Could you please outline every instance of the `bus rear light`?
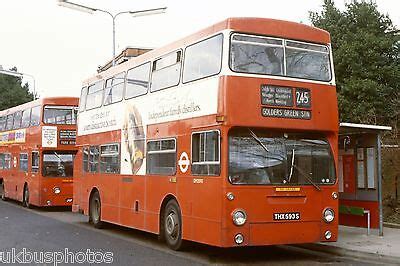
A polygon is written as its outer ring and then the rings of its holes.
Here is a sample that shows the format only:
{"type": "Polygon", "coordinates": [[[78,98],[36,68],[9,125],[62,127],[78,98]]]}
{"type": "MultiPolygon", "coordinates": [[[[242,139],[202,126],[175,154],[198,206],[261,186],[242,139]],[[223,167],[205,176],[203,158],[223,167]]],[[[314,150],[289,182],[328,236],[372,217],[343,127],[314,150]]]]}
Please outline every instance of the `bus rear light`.
{"type": "Polygon", "coordinates": [[[49,200],[46,201],[47,206],[50,206],[51,205],[51,201],[49,200]]]}
{"type": "Polygon", "coordinates": [[[239,245],[243,243],[244,242],[244,238],[242,234],[240,233],[239,233],[235,235],[234,239],[235,243],[239,245]]]}

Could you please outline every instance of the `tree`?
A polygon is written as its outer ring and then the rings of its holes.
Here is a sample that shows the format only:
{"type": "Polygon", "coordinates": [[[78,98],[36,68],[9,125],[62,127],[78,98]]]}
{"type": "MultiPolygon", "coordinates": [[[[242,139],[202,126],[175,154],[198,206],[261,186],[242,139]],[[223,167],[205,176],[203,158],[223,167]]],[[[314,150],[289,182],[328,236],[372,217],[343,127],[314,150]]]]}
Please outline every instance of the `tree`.
{"type": "MultiPolygon", "coordinates": [[[[15,106],[28,102],[33,100],[34,98],[33,94],[29,92],[29,88],[28,84],[22,85],[22,78],[3,74],[0,74],[0,110],[2,110],[15,106]]],[[[14,71],[18,71],[15,67],[10,70],[14,71]]]]}
{"type": "Polygon", "coordinates": [[[335,5],[333,0],[324,0],[322,12],[310,12],[310,20],[314,26],[327,30],[331,35],[338,96],[340,117],[341,121],[381,124],[391,124],[396,133],[400,122],[400,33],[393,24],[389,17],[380,13],[377,9],[377,5],[371,1],[360,1],[354,0],[346,5],[344,11],[340,11],[335,5]]]}

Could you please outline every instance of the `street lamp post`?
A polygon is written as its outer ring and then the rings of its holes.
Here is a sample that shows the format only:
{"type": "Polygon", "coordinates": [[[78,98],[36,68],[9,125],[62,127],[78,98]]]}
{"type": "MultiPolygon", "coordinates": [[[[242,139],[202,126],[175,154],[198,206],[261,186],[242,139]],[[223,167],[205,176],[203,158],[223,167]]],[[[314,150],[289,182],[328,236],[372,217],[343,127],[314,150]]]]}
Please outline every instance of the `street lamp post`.
{"type": "Polygon", "coordinates": [[[34,76],[29,74],[15,71],[8,70],[4,70],[2,66],[0,64],[0,74],[3,74],[18,77],[22,77],[26,76],[30,77],[33,81],[33,93],[34,101],[36,98],[36,84],[34,76]]]}
{"type": "Polygon", "coordinates": [[[85,12],[92,14],[97,11],[100,12],[107,14],[112,18],[113,34],[113,51],[112,66],[115,66],[115,49],[116,51],[115,45],[116,41],[115,34],[115,21],[118,16],[124,14],[130,14],[134,17],[152,15],[156,14],[165,13],[167,7],[150,9],[145,10],[131,11],[124,11],[114,14],[108,11],[96,8],[94,8],[71,2],[67,0],[58,0],[59,5],[80,11],[85,12]]]}

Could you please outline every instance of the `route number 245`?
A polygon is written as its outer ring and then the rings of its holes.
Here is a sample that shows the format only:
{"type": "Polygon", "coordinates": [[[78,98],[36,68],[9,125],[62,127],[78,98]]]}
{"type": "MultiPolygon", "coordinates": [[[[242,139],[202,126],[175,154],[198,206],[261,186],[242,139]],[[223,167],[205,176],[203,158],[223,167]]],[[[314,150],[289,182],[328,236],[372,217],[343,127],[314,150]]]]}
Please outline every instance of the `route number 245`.
{"type": "Polygon", "coordinates": [[[296,105],[300,107],[310,107],[311,99],[310,95],[310,91],[308,90],[296,90],[296,105]]]}

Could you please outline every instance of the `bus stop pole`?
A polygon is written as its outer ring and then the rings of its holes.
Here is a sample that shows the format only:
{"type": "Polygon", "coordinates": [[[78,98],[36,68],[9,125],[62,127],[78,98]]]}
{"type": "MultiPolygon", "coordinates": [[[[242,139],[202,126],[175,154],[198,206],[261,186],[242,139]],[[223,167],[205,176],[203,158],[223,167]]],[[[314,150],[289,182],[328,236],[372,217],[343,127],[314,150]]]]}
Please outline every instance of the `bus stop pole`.
{"type": "Polygon", "coordinates": [[[378,192],[379,212],[379,236],[383,236],[383,211],[382,192],[382,165],[381,150],[382,152],[381,146],[382,148],[381,141],[381,136],[379,132],[377,135],[377,164],[378,192]]]}

